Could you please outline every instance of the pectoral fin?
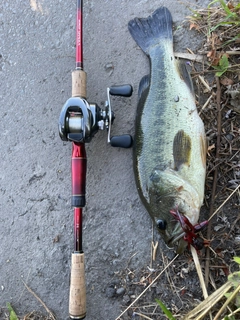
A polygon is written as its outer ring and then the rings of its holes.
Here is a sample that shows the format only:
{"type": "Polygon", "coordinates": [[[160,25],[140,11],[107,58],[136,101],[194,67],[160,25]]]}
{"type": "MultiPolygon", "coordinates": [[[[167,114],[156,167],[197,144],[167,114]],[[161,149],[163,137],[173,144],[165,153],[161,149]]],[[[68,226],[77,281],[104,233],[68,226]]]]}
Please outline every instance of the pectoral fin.
{"type": "Polygon", "coordinates": [[[188,165],[190,164],[191,148],[191,140],[190,136],[186,134],[183,130],[181,130],[175,135],[173,145],[173,154],[174,160],[175,170],[179,170],[182,164],[188,165]]]}

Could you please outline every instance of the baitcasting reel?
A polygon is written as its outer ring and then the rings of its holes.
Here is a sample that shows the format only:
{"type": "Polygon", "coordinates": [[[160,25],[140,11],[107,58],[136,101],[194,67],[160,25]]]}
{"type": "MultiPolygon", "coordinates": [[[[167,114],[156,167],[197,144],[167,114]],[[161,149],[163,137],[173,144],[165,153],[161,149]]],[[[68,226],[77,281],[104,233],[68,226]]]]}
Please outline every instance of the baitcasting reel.
{"type": "Polygon", "coordinates": [[[107,89],[107,100],[105,104],[105,110],[102,110],[97,104],[91,103],[90,104],[84,99],[80,97],[73,97],[67,100],[61,111],[59,121],[59,135],[63,141],[70,141],[78,143],[87,143],[91,141],[92,137],[96,134],[99,129],[102,130],[107,129],[108,133],[107,142],[111,144],[112,147],[130,148],[132,145],[132,139],[131,135],[123,135],[111,137],[111,126],[115,118],[114,114],[111,108],[110,95],[129,97],[131,96],[133,90],[131,85],[123,85],[119,86],[113,86],[107,89]]]}

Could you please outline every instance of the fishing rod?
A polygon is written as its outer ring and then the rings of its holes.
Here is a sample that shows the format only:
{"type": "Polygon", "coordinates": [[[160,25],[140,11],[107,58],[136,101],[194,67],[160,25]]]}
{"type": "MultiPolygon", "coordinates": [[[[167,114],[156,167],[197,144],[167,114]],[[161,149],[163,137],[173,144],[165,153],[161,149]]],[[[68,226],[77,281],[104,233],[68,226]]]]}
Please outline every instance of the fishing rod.
{"type": "Polygon", "coordinates": [[[87,163],[87,159],[85,147],[85,143],[89,143],[98,130],[108,130],[107,141],[112,147],[130,148],[132,145],[132,136],[127,134],[118,136],[111,136],[111,126],[115,118],[114,114],[111,108],[110,95],[129,97],[133,94],[131,85],[127,85],[113,86],[107,89],[107,100],[105,104],[105,109],[101,109],[96,103],[88,103],[86,90],[87,82],[87,76],[83,68],[83,0],[77,0],[76,31],[76,67],[72,74],[72,97],[67,100],[61,111],[58,125],[60,138],[64,141],[68,141],[72,142],[71,168],[72,190],[71,204],[74,209],[74,251],[72,252],[71,263],[70,291],[69,296],[69,315],[71,319],[84,319],[86,315],[86,291],[84,261],[84,254],[82,244],[82,210],[86,202],[85,198],[87,163]]]}

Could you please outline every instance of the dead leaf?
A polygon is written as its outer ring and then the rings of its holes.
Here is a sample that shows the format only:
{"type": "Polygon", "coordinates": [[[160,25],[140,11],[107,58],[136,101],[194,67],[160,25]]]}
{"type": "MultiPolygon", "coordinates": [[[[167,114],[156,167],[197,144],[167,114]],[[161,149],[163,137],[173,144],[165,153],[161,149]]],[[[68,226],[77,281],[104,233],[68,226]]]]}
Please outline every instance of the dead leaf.
{"type": "Polygon", "coordinates": [[[233,85],[233,83],[234,83],[232,79],[225,77],[224,78],[220,80],[220,83],[225,86],[233,85]]]}
{"type": "Polygon", "coordinates": [[[216,52],[216,50],[212,50],[207,53],[207,57],[210,58],[214,56],[215,56],[216,52]]]}
{"type": "Polygon", "coordinates": [[[218,65],[221,58],[221,56],[217,51],[213,49],[214,50],[212,50],[207,53],[207,58],[208,56],[210,63],[211,61],[211,65],[217,66],[218,65]]]}
{"type": "Polygon", "coordinates": [[[200,29],[198,25],[192,22],[190,24],[189,30],[190,28],[190,30],[195,29],[199,31],[199,29],[200,29]]]}
{"type": "Polygon", "coordinates": [[[227,6],[230,10],[234,9],[234,6],[230,0],[227,4],[227,6]]]}

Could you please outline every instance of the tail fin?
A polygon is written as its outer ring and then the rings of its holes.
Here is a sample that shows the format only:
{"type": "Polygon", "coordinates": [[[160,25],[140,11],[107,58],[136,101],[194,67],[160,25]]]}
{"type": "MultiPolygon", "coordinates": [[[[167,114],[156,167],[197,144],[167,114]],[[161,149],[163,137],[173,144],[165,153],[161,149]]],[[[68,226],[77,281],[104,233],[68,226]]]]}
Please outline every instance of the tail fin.
{"type": "Polygon", "coordinates": [[[145,53],[149,55],[149,50],[151,47],[161,43],[162,41],[167,40],[172,41],[172,17],[170,11],[165,7],[161,7],[155,11],[152,15],[147,18],[136,18],[132,20],[128,23],[128,28],[133,38],[139,46],[145,53]]]}

